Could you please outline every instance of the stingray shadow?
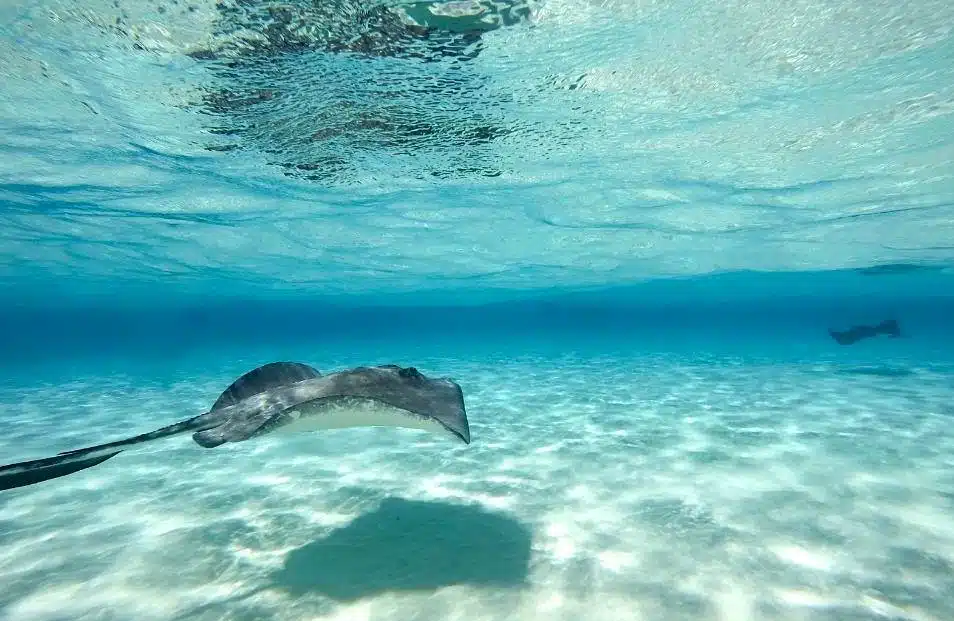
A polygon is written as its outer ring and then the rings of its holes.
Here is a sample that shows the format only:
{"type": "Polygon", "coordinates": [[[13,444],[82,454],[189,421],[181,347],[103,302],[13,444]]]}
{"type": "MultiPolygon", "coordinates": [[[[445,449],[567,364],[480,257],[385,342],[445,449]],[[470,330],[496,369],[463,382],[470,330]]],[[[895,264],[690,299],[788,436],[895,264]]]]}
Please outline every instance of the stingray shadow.
{"type": "Polygon", "coordinates": [[[869,366],[867,367],[855,367],[839,369],[838,373],[845,375],[859,375],[892,378],[897,378],[910,376],[916,374],[912,370],[902,367],[880,366],[869,366]]]}
{"type": "Polygon", "coordinates": [[[272,575],[273,586],[295,596],[315,592],[337,601],[353,601],[385,592],[402,591],[432,591],[442,587],[462,584],[491,587],[518,587],[525,584],[528,575],[532,538],[530,529],[507,515],[488,511],[478,506],[388,498],[375,511],[364,514],[326,536],[289,553],[282,568],[272,575]]]}

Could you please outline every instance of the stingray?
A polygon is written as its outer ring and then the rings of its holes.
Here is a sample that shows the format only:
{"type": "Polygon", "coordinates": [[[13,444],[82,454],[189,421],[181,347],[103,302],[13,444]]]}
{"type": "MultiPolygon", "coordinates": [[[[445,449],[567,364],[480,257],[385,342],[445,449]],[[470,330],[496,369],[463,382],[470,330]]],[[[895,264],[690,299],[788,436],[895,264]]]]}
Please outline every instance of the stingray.
{"type": "Polygon", "coordinates": [[[893,319],[888,319],[876,325],[860,325],[854,326],[844,331],[828,330],[830,336],[840,345],[851,345],[859,341],[875,337],[883,334],[893,338],[900,338],[901,334],[899,325],[897,321],[893,319]]]}
{"type": "Polygon", "coordinates": [[[469,444],[471,439],[462,390],[452,379],[427,377],[414,368],[395,365],[363,366],[324,375],[309,365],[295,362],[273,362],[249,371],[231,384],[205,413],[151,432],[112,442],[64,452],[51,457],[0,466],[0,490],[12,489],[61,477],[95,466],[136,445],[190,432],[195,442],[204,448],[213,448],[229,442],[239,442],[274,432],[297,432],[365,426],[380,426],[416,429],[438,433],[469,444]]]}

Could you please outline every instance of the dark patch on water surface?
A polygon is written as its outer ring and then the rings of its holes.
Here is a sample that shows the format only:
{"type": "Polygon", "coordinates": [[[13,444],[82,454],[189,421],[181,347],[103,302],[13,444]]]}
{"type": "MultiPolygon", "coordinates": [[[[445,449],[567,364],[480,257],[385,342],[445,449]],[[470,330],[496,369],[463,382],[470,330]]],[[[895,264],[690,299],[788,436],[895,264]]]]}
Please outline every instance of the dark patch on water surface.
{"type": "Polygon", "coordinates": [[[855,271],[866,276],[884,276],[901,275],[919,272],[923,272],[938,271],[943,269],[941,265],[936,265],[909,263],[885,263],[863,268],[859,268],[855,271]]]}
{"type": "Polygon", "coordinates": [[[237,0],[216,5],[219,14],[211,46],[191,51],[189,56],[206,65],[212,78],[197,107],[214,119],[208,130],[222,139],[206,147],[216,151],[244,150],[263,154],[269,163],[280,167],[288,176],[331,184],[354,184],[376,173],[423,179],[493,177],[501,174],[490,145],[515,130],[498,100],[486,90],[486,79],[466,63],[482,52],[484,32],[523,22],[530,12],[522,2],[421,2],[395,7],[348,0],[334,2],[237,0]]]}
{"type": "Polygon", "coordinates": [[[447,1],[426,1],[397,6],[358,0],[339,0],[328,2],[297,0],[278,2],[263,0],[234,0],[216,4],[220,17],[214,32],[215,43],[208,47],[191,51],[190,57],[205,60],[222,59],[233,60],[255,56],[272,56],[277,53],[303,51],[347,52],[370,57],[412,58],[432,62],[446,57],[467,59],[477,56],[482,33],[523,22],[529,15],[529,9],[525,3],[512,0],[493,2],[487,0],[447,1]]]}

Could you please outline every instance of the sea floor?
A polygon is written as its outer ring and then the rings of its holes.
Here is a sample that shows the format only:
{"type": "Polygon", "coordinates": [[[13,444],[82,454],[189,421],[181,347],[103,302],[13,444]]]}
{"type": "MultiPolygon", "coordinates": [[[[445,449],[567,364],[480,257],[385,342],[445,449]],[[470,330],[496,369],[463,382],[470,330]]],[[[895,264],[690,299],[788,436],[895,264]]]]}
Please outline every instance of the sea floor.
{"type": "MultiPolygon", "coordinates": [[[[901,619],[947,621],[954,619],[954,364],[879,357],[878,361],[657,353],[542,352],[460,355],[420,352],[410,363],[429,374],[453,376],[464,386],[473,437],[470,447],[412,430],[351,429],[201,449],[186,436],[155,444],[57,481],[0,494],[0,619],[7,621],[295,620],[403,621],[644,620],[795,621],[901,619]]],[[[202,412],[237,375],[269,359],[300,359],[328,371],[365,362],[392,362],[380,351],[320,358],[262,351],[241,359],[192,356],[152,368],[106,364],[6,381],[0,389],[0,461],[8,463],[137,433],[202,412]]]]}

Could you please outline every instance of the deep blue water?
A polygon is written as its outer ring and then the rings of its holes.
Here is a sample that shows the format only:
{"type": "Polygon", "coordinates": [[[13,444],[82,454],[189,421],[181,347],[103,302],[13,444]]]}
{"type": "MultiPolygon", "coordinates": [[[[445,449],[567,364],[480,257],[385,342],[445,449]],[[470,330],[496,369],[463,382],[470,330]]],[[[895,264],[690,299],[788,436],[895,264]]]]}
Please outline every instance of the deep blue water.
{"type": "Polygon", "coordinates": [[[8,374],[31,373],[34,365],[117,357],[128,362],[262,347],[281,359],[283,350],[308,344],[319,357],[326,350],[382,346],[396,358],[409,359],[421,348],[451,353],[460,348],[519,353],[522,349],[559,351],[684,352],[760,355],[810,360],[832,356],[863,361],[898,352],[928,360],[954,359],[954,280],[947,274],[867,276],[854,273],[775,276],[742,274],[670,282],[662,281],[631,288],[475,305],[412,305],[413,298],[401,298],[398,304],[342,304],[338,301],[280,299],[260,300],[209,299],[203,303],[171,301],[162,305],[119,305],[113,308],[65,303],[57,308],[11,304],[0,313],[4,327],[2,363],[8,374]],[[846,347],[836,344],[827,332],[894,319],[901,323],[904,339],[880,337],[846,347]]]}

